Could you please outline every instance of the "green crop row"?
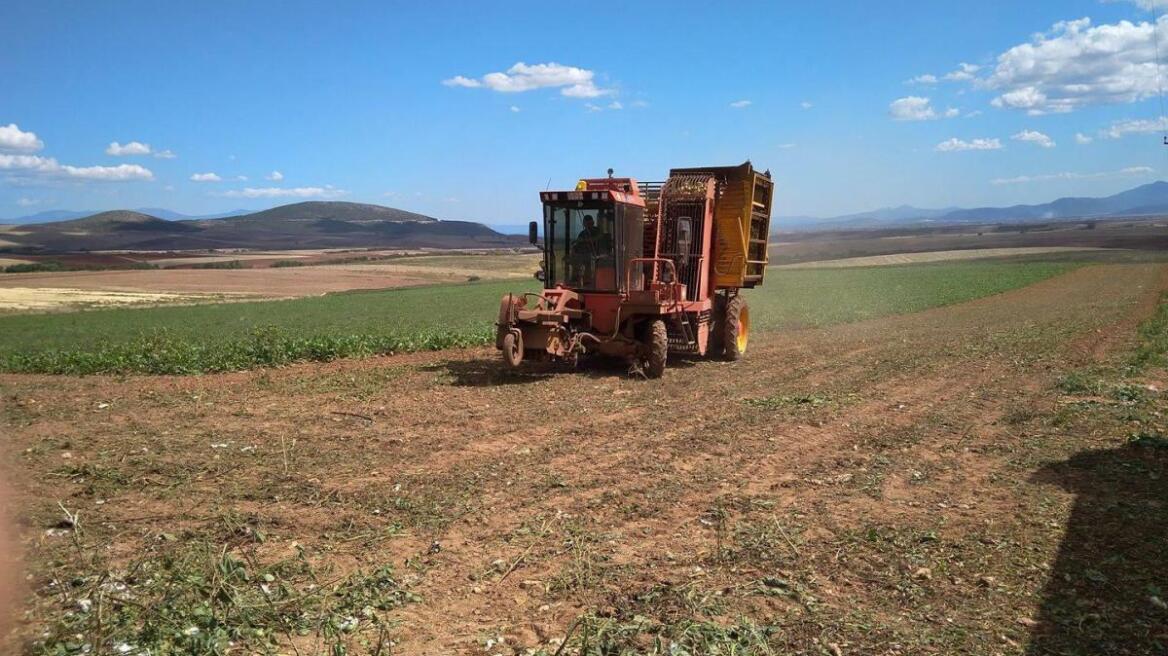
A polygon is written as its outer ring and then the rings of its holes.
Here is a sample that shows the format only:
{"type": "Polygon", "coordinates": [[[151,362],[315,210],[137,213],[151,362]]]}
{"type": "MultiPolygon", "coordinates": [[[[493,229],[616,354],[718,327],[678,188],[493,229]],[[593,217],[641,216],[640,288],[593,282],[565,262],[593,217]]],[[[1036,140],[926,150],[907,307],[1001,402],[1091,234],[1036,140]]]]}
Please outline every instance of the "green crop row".
{"type": "MultiPolygon", "coordinates": [[[[334,294],[291,300],[132,309],[110,309],[67,313],[0,316],[0,371],[67,374],[117,373],[192,374],[285,365],[289,363],[491,344],[493,324],[500,297],[510,291],[535,291],[535,281],[509,281],[334,294]]],[[[847,269],[772,270],[764,286],[746,293],[757,329],[784,329],[835,324],[916,311],[977,298],[1028,285],[1081,266],[1073,262],[996,262],[990,261],[847,269]]]]}
{"type": "Polygon", "coordinates": [[[127,342],[91,349],[55,349],[0,354],[0,368],[13,372],[86,375],[107,373],[194,374],[243,370],[258,367],[274,367],[302,361],[330,361],[335,359],[485,345],[494,339],[493,331],[485,328],[455,331],[436,329],[405,335],[372,335],[368,334],[295,336],[273,325],[256,329],[246,337],[207,343],[190,341],[163,329],[127,342]]]}

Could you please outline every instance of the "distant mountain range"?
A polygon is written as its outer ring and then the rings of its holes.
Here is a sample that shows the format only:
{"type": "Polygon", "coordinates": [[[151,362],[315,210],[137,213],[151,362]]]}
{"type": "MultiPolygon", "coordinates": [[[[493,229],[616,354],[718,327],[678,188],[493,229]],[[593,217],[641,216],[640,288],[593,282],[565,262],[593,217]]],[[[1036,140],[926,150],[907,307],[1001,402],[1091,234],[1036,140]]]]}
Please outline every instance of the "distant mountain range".
{"type": "MultiPolygon", "coordinates": [[[[509,224],[497,230],[475,222],[449,221],[379,205],[334,201],[309,201],[256,212],[239,211],[197,218],[157,208],[89,213],[62,211],[43,212],[14,221],[15,225],[0,225],[0,252],[58,252],[110,250],[292,249],[297,248],[459,248],[519,246],[525,244],[526,226],[509,224]]],[[[1168,182],[1159,181],[1103,198],[1062,198],[1046,204],[999,207],[926,209],[904,206],[829,218],[776,216],[774,234],[791,231],[854,230],[912,226],[1003,223],[1168,214],[1168,182]]]]}
{"type": "Polygon", "coordinates": [[[803,216],[777,217],[774,226],[779,230],[822,230],[878,228],[919,224],[932,225],[990,223],[1015,223],[1036,221],[1168,214],[1168,182],[1158,181],[1104,198],[1067,197],[1043,204],[1000,207],[926,209],[904,206],[829,218],[820,218],[803,216]]]}
{"type": "Polygon", "coordinates": [[[526,240],[501,234],[481,224],[463,221],[441,221],[432,217],[384,206],[336,201],[314,201],[286,205],[258,212],[215,218],[188,218],[177,220],[162,218],[159,214],[175,216],[174,212],[117,210],[79,217],[0,227],[0,250],[28,252],[62,252],[108,250],[292,249],[299,248],[461,248],[504,247],[520,245],[526,240]]]}

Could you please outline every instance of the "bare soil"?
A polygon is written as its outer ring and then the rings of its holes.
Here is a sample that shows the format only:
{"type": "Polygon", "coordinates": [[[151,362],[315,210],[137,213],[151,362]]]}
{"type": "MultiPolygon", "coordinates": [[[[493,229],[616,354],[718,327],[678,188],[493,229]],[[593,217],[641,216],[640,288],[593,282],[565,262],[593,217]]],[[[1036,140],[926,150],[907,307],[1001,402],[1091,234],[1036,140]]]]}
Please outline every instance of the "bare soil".
{"type": "Polygon", "coordinates": [[[70,309],[78,306],[146,303],[193,302],[203,295],[212,301],[224,297],[247,298],[288,298],[351,290],[395,288],[430,284],[459,283],[471,280],[530,279],[538,264],[537,258],[530,255],[490,255],[429,256],[413,257],[385,262],[271,268],[120,270],[0,274],[0,310],[43,309],[70,309]]]}
{"type": "Polygon", "coordinates": [[[491,349],[422,354],[197,378],[0,376],[5,443],[19,471],[13,484],[33,591],[20,635],[36,636],[41,613],[61,603],[45,586],[74,544],[53,530],[64,506],[82,512],[87,541],[117,561],[154,549],[160,534],[202,536],[214,533],[224,512],[244,515],[267,535],[257,552],[275,559],[299,549],[340,572],[391,563],[421,600],[395,611],[394,654],[513,653],[556,645],[583,612],[628,622],[638,615],[776,624],[791,652],[821,654],[1022,653],[1031,640],[1074,495],[1030,480],[1040,465],[1070,449],[1116,444],[1120,432],[1072,433],[1074,444],[1050,446],[1069,429],[1048,422],[1061,409],[1054,386],[1067,371],[1104,362],[1127,346],[1168,285],[1168,269],[1159,265],[1090,266],[1018,291],[915,314],[822,329],[756,334],[744,360],[734,363],[672,359],[661,381],[632,380],[619,365],[594,364],[577,373],[536,366],[507,374],[491,349]],[[118,477],[61,476],[84,467],[118,477]]]}
{"type": "Polygon", "coordinates": [[[777,220],[770,251],[770,261],[772,265],[917,252],[1011,248],[1067,247],[1158,250],[1168,248],[1168,226],[1162,218],[1112,219],[1093,221],[1053,221],[1047,224],[981,225],[949,225],[925,227],[903,227],[867,230],[853,229],[795,232],[785,231],[781,217],[777,220]]]}

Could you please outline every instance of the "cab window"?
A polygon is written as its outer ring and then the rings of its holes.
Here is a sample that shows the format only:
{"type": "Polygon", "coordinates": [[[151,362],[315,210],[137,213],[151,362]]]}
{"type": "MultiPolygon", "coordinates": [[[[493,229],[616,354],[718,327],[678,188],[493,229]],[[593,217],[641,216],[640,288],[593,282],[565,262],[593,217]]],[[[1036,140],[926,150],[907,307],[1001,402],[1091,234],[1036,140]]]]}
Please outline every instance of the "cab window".
{"type": "Polygon", "coordinates": [[[615,256],[616,228],[615,214],[611,205],[580,203],[573,207],[555,206],[545,206],[545,230],[548,260],[546,282],[549,287],[559,284],[576,289],[611,291],[617,290],[617,265],[615,256]]]}

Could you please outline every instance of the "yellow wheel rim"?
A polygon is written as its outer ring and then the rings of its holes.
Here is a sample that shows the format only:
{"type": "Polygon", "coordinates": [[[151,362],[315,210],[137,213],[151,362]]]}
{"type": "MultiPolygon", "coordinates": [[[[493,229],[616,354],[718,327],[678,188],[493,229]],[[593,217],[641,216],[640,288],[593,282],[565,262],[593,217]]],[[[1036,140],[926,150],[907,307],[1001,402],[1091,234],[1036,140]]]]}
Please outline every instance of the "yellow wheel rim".
{"type": "Polygon", "coordinates": [[[744,305],[741,309],[739,316],[739,324],[736,339],[736,345],[739,353],[745,353],[748,344],[750,328],[750,316],[748,307],[744,305]]]}

